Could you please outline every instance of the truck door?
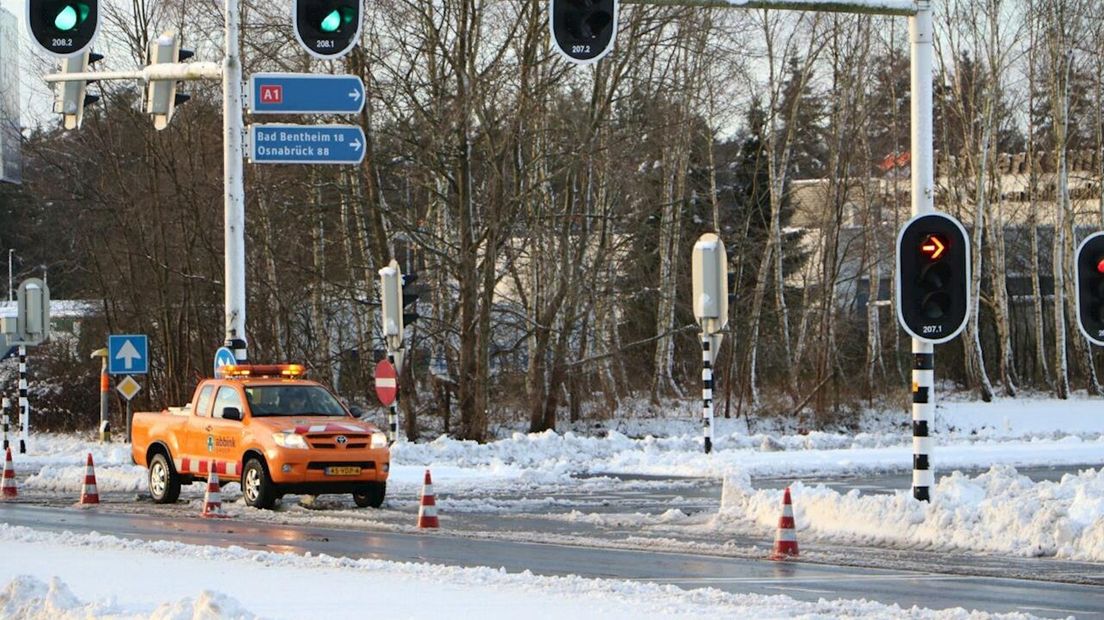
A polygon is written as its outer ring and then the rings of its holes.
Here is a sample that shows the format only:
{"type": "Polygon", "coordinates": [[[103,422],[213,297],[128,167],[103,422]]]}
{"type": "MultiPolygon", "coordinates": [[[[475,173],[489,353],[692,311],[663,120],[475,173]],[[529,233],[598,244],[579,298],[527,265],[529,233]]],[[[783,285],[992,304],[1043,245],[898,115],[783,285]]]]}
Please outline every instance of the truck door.
{"type": "Polygon", "coordinates": [[[180,443],[183,453],[179,456],[183,459],[187,459],[187,467],[182,461],[177,463],[181,470],[180,473],[193,474],[200,472],[194,464],[204,459],[210,458],[206,449],[206,434],[205,427],[209,425],[215,390],[215,385],[206,385],[200,391],[196,399],[193,411],[184,430],[184,436],[180,443]]]}
{"type": "Polygon", "coordinates": [[[241,420],[224,419],[223,414],[226,409],[233,408],[243,415],[246,411],[240,388],[236,385],[223,385],[218,390],[211,416],[206,427],[205,447],[215,460],[220,463],[219,474],[228,477],[240,476],[240,462],[242,447],[243,424],[241,420]]]}

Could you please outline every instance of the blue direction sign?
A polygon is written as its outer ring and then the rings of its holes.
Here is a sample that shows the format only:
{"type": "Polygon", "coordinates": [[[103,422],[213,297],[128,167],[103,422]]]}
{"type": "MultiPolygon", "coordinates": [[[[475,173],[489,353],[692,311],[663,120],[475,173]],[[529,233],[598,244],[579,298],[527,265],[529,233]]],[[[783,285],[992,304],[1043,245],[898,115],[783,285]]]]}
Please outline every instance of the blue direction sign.
{"type": "Polygon", "coordinates": [[[232,350],[226,347],[221,347],[216,352],[214,359],[214,378],[219,379],[223,378],[222,368],[227,365],[237,364],[236,358],[232,350]]]}
{"type": "Polygon", "coordinates": [[[250,76],[249,86],[249,111],[254,114],[357,114],[362,111],[365,101],[365,89],[362,81],[358,76],[346,75],[326,75],[283,73],[261,73],[250,76]]]}
{"type": "Polygon", "coordinates": [[[250,126],[250,161],[257,164],[360,164],[365,155],[365,134],[359,126],[347,125],[306,125],[256,124],[250,126]]]}
{"type": "Polygon", "coordinates": [[[110,335],[108,342],[108,374],[147,374],[149,366],[148,345],[148,338],[144,335],[110,335]]]}

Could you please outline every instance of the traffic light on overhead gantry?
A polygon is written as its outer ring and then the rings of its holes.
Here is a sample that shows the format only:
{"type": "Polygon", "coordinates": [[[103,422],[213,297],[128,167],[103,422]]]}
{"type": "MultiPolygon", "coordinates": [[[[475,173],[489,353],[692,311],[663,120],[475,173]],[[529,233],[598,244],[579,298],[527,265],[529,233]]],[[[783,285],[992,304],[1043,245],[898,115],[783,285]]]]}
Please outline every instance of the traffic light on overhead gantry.
{"type": "MultiPolygon", "coordinates": [[[[100,96],[88,93],[87,88],[93,81],[79,80],[58,82],[55,87],[55,96],[54,111],[63,115],[63,125],[66,130],[79,129],[83,121],[84,107],[98,101],[100,96]]],[[[102,55],[87,51],[60,59],[60,73],[69,74],[87,72],[92,64],[103,59],[102,55]]]]}
{"type": "Polygon", "coordinates": [[[293,0],[293,25],[296,36],[303,48],[313,56],[323,59],[335,59],[344,56],[358,41],[363,20],[363,11],[362,0],[293,0]]]}
{"type": "Polygon", "coordinates": [[[1078,249],[1076,257],[1076,282],[1078,323],[1083,335],[1092,343],[1099,346],[1104,346],[1104,233],[1096,233],[1084,240],[1078,249]]]}
{"type": "MultiPolygon", "coordinates": [[[[168,127],[176,108],[190,99],[190,95],[178,92],[178,82],[174,80],[152,80],[147,85],[146,112],[151,115],[156,129],[162,130],[168,127]]],[[[171,64],[185,61],[195,55],[191,50],[182,49],[179,37],[169,32],[150,42],[148,57],[148,64],[171,64]]]]}
{"type": "Polygon", "coordinates": [[[83,52],[89,48],[98,31],[100,23],[99,0],[27,0],[26,8],[28,24],[34,40],[44,51],[57,56],[69,56],[83,52]]]}
{"type": "Polygon", "coordinates": [[[898,237],[897,256],[897,302],[899,319],[902,326],[912,337],[935,344],[946,342],[958,335],[965,326],[970,304],[970,245],[965,230],[958,221],[944,214],[933,213],[916,217],[903,227],[898,237]]]}
{"type": "Polygon", "coordinates": [[[618,0],[549,0],[550,27],[555,47],[571,62],[578,64],[587,64],[599,60],[612,50],[617,30],[618,0]]]}

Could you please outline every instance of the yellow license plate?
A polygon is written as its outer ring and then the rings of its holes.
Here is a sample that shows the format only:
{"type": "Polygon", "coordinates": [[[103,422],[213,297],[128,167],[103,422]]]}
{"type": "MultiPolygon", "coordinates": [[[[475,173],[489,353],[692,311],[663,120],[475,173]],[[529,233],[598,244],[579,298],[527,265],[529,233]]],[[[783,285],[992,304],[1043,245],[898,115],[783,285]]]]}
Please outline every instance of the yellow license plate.
{"type": "Polygon", "coordinates": [[[326,475],[337,476],[347,476],[358,475],[362,472],[362,467],[347,466],[349,467],[328,467],[325,471],[326,475]]]}

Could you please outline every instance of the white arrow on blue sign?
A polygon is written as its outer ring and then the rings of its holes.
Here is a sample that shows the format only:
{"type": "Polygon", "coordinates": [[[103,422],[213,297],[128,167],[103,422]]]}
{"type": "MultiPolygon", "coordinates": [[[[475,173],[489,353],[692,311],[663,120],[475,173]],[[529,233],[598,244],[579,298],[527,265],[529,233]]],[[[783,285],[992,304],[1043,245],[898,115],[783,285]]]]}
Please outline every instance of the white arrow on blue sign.
{"type": "Polygon", "coordinates": [[[148,338],[144,335],[110,335],[108,342],[108,374],[147,374],[149,366],[148,353],[148,338]]]}
{"type": "Polygon", "coordinates": [[[366,143],[364,131],[358,126],[348,125],[308,125],[256,124],[250,126],[250,161],[256,164],[358,164],[365,158],[366,143]]]}
{"type": "Polygon", "coordinates": [[[219,379],[223,378],[223,366],[232,365],[238,363],[232,350],[226,347],[221,347],[216,352],[214,359],[214,378],[219,379]]]}
{"type": "Polygon", "coordinates": [[[251,114],[359,114],[365,105],[365,88],[360,77],[349,75],[327,75],[284,73],[259,73],[251,76],[249,83],[249,106],[251,114]]]}

